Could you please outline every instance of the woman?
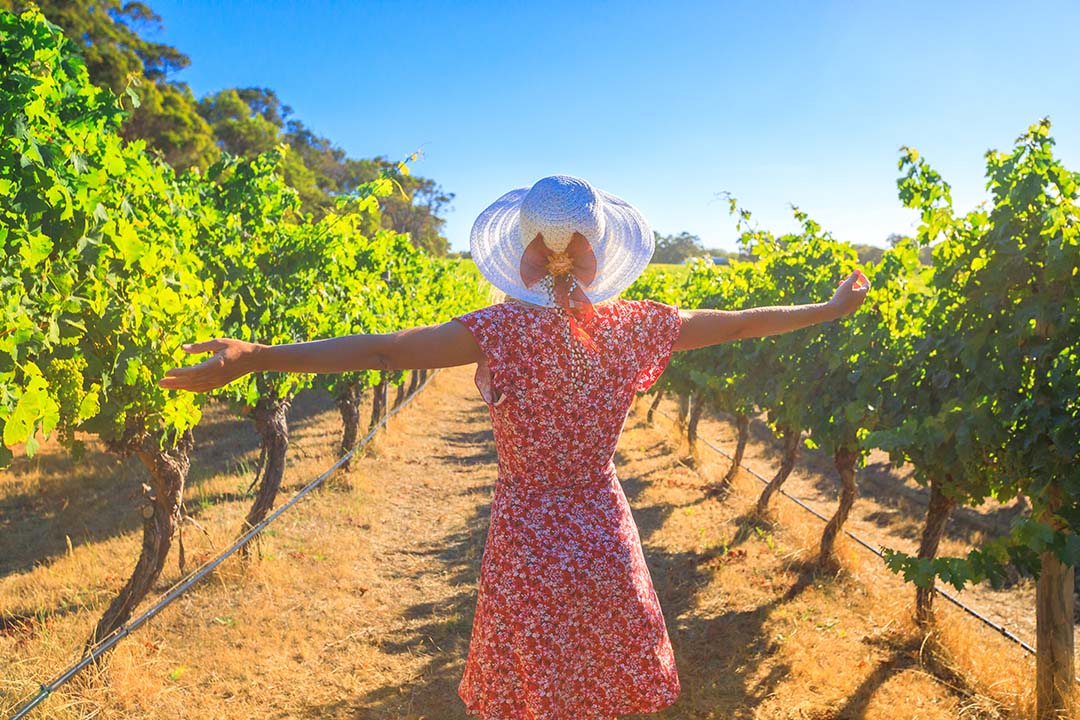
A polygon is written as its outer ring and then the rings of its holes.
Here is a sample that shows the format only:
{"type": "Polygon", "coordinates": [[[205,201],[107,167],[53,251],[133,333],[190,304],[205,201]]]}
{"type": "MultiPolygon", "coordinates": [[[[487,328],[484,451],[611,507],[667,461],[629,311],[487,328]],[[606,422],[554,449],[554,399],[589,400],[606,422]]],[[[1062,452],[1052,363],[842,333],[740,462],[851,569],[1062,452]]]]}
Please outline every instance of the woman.
{"type": "Polygon", "coordinates": [[[675,702],[680,690],[672,649],[633,518],[615,473],[613,454],[635,392],[647,390],[663,372],[673,352],[790,331],[850,314],[863,303],[870,284],[860,271],[850,274],[828,302],[737,311],[683,309],[650,300],[613,300],[646,268],[653,251],[653,232],[636,208],[576,177],[553,176],[506,194],[480,214],[471,233],[472,256],[483,274],[510,299],[436,325],[276,346],[221,339],[183,346],[191,353],[213,352],[214,356],[192,367],[171,369],[160,386],[205,393],[251,371],[335,373],[365,369],[425,369],[477,364],[475,381],[492,419],[499,464],[466,667],[458,689],[468,713],[486,719],[610,720],[620,715],[654,712],[675,702]]]}

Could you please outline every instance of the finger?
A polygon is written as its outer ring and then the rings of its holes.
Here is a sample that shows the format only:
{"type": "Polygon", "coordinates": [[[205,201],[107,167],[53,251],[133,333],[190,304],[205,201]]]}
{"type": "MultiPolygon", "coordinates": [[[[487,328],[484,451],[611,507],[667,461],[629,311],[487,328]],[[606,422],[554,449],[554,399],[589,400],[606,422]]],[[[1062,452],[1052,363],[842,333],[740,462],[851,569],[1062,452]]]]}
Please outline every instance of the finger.
{"type": "Polygon", "coordinates": [[[202,383],[190,389],[191,392],[195,392],[204,393],[210,392],[222,386],[222,383],[202,383]]]}
{"type": "Polygon", "coordinates": [[[202,377],[207,371],[219,369],[225,363],[221,355],[215,355],[200,362],[194,365],[175,368],[165,374],[191,375],[193,377],[202,377]]]}
{"type": "Polygon", "coordinates": [[[201,364],[189,366],[172,368],[166,371],[165,376],[168,377],[177,377],[181,378],[192,379],[198,375],[204,368],[201,364]]]}
{"type": "Polygon", "coordinates": [[[178,390],[185,389],[189,389],[191,386],[190,382],[185,379],[172,377],[165,377],[158,380],[158,386],[164,389],[173,389],[178,390]]]}
{"type": "Polygon", "coordinates": [[[220,339],[214,339],[197,343],[188,343],[181,346],[186,352],[192,353],[212,352],[226,348],[225,345],[220,339]]]}
{"type": "Polygon", "coordinates": [[[159,379],[159,382],[166,382],[172,387],[189,387],[206,381],[205,373],[195,372],[188,372],[197,369],[193,367],[191,368],[180,368],[167,371],[165,376],[159,379]]]}
{"type": "Polygon", "coordinates": [[[181,390],[192,392],[206,392],[219,387],[219,385],[206,382],[195,382],[174,378],[163,378],[158,381],[158,386],[164,389],[181,390]]]}

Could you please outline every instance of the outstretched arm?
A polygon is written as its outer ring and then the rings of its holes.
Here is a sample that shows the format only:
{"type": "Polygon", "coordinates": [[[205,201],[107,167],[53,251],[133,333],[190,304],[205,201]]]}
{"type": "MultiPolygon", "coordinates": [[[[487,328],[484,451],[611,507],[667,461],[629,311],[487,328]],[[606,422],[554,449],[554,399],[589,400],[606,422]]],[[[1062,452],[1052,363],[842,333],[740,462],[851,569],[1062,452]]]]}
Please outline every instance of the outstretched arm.
{"type": "Polygon", "coordinates": [[[779,334],[802,328],[825,321],[837,319],[852,312],[862,304],[870,287],[868,279],[857,269],[838,287],[831,301],[804,305],[757,307],[739,311],[709,310],[680,310],[681,327],[680,334],[673,346],[673,350],[688,350],[740,339],[760,337],[779,334]]]}
{"type": "Polygon", "coordinates": [[[196,365],[170,369],[158,383],[163,388],[207,392],[251,372],[272,371],[307,373],[336,373],[365,370],[431,369],[476,363],[482,359],[482,352],[471,332],[459,322],[449,321],[441,324],[411,328],[387,334],[360,334],[292,344],[265,345],[224,338],[182,346],[189,353],[214,352],[214,356],[196,365]]]}

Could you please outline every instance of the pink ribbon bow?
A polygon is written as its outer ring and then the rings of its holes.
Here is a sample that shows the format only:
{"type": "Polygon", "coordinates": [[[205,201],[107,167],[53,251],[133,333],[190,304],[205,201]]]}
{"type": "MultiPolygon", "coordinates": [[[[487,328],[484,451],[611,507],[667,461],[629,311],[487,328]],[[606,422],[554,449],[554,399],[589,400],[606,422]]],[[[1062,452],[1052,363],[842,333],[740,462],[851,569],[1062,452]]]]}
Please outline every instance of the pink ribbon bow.
{"type": "Polygon", "coordinates": [[[568,318],[572,337],[593,351],[597,350],[595,343],[574,318],[586,321],[594,315],[594,308],[582,288],[590,284],[596,276],[597,262],[588,240],[579,232],[574,232],[566,250],[558,253],[553,251],[544,243],[542,234],[538,233],[526,248],[520,263],[520,275],[526,287],[530,287],[548,275],[552,276],[555,303],[568,311],[568,318]],[[573,292],[569,291],[572,275],[576,281],[573,292]],[[571,299],[577,303],[572,309],[571,299]]]}

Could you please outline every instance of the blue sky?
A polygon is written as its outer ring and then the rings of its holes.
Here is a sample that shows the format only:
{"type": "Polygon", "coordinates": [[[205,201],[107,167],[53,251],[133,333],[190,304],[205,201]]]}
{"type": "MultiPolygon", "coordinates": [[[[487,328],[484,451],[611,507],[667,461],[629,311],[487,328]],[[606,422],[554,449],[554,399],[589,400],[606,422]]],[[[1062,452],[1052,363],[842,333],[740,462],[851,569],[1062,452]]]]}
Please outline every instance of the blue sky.
{"type": "Polygon", "coordinates": [[[703,2],[695,3],[595,2],[227,2],[203,0],[149,0],[164,28],[149,35],[190,55],[191,66],[174,77],[189,83],[197,96],[226,87],[270,86],[307,126],[355,156],[403,158],[418,148],[423,154],[413,171],[435,179],[456,196],[445,229],[454,250],[467,249],[469,228],[479,212],[502,193],[552,174],[574,174],[637,205],[656,230],[667,235],[685,231],[699,235],[707,247],[736,248],[734,222],[717,194],[728,190],[766,227],[780,233],[795,228],[788,205],[798,205],[839,238],[884,246],[890,232],[912,233],[918,218],[899,204],[895,188],[899,146],[914,146],[952,183],[955,205],[964,210],[986,198],[983,154],[988,148],[1006,149],[1030,124],[1049,114],[1059,154],[1071,169],[1080,169],[1080,53],[1075,52],[1080,3],[906,2],[703,2]]]}

